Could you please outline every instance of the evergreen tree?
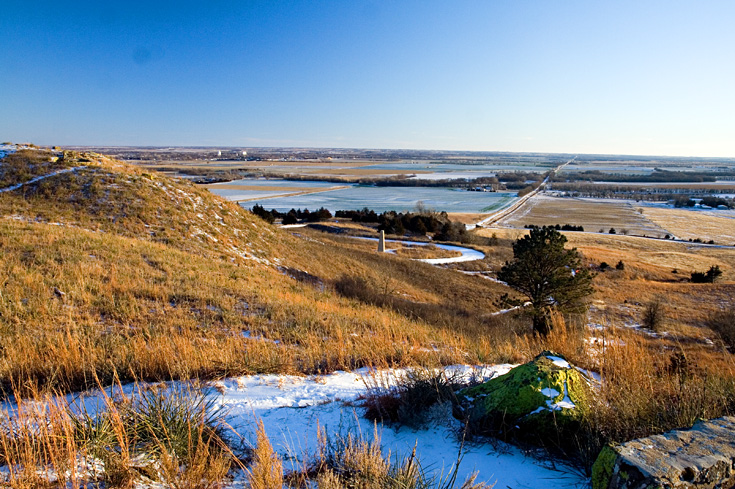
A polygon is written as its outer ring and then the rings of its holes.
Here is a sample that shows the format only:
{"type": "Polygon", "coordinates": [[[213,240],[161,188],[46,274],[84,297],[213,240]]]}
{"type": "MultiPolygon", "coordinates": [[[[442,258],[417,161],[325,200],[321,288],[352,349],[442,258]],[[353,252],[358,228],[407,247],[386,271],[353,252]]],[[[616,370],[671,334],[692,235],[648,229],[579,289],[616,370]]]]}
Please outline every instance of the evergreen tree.
{"type": "Polygon", "coordinates": [[[550,330],[548,316],[552,309],[557,309],[561,312],[578,312],[584,309],[584,298],[593,291],[591,283],[592,277],[588,270],[582,266],[580,254],[574,249],[565,249],[566,237],[551,227],[543,227],[530,230],[530,234],[519,239],[513,245],[514,260],[504,265],[498,274],[498,278],[528,297],[532,309],[534,330],[541,335],[547,335],[550,330]]]}

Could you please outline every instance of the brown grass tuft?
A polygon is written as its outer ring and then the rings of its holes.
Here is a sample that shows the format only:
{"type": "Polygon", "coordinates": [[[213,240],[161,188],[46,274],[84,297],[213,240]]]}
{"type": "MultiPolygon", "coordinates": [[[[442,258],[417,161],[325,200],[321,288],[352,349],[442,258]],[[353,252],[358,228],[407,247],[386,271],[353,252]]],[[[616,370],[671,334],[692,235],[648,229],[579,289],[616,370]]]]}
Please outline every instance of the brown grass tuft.
{"type": "Polygon", "coordinates": [[[247,471],[249,484],[252,489],[281,489],[283,486],[283,471],[282,462],[280,458],[273,450],[269,440],[265,432],[262,421],[258,420],[257,444],[253,452],[252,459],[249,470],[247,471]]]}

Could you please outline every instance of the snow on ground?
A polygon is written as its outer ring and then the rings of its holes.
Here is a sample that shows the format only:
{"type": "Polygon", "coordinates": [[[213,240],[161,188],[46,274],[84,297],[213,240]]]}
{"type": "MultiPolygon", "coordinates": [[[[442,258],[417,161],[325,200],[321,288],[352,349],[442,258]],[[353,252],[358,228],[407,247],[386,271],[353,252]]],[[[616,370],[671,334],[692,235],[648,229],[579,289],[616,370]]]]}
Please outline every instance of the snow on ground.
{"type": "Polygon", "coordinates": [[[85,166],[79,166],[77,167],[69,168],[60,170],[44,175],[39,176],[27,181],[16,184],[6,188],[0,189],[0,193],[6,192],[13,191],[25,185],[29,185],[37,182],[41,180],[49,178],[57,175],[71,172],[75,172],[81,169],[88,168],[85,166]]]}
{"type": "MultiPolygon", "coordinates": [[[[420,261],[431,264],[445,264],[471,261],[483,259],[486,255],[482,252],[474,249],[452,245],[424,242],[386,239],[384,243],[400,243],[409,246],[424,246],[433,245],[443,250],[460,252],[461,256],[446,258],[424,259],[416,259],[416,261],[420,261]]],[[[359,239],[375,241],[379,241],[379,238],[365,237],[355,237],[355,239],[359,239]]],[[[387,249],[386,252],[395,252],[395,250],[387,249]]]]}
{"type": "MultiPolygon", "coordinates": [[[[328,375],[308,378],[280,375],[261,375],[233,378],[217,383],[218,406],[227,412],[232,427],[250,443],[255,441],[255,420],[261,419],[273,446],[284,458],[286,468],[300,466],[304,461],[304,454],[315,454],[317,447],[317,430],[322,427],[332,434],[360,433],[372,439],[376,426],[361,416],[364,412],[359,399],[366,391],[366,383],[371,385],[371,379],[390,377],[397,374],[391,371],[375,372],[363,369],[355,372],[338,372],[328,375]]],[[[558,465],[552,468],[526,456],[517,448],[496,442],[497,449],[487,444],[467,444],[457,477],[460,482],[475,471],[479,471],[478,481],[497,482],[496,487],[527,488],[567,488],[586,484],[586,480],[572,469],[558,465]]],[[[428,472],[445,475],[452,470],[462,443],[458,437],[459,422],[443,411],[427,429],[415,430],[404,426],[399,428],[377,425],[377,429],[385,454],[389,452],[395,457],[409,456],[415,445],[422,465],[428,472]]],[[[475,370],[466,366],[447,367],[452,371],[464,376],[477,375],[483,378],[501,375],[510,370],[511,365],[499,365],[475,370]]]]}
{"type": "Polygon", "coordinates": [[[0,145],[0,159],[4,158],[6,155],[12,153],[16,151],[16,149],[14,145],[0,145]]]}
{"type": "MultiPolygon", "coordinates": [[[[361,435],[371,440],[377,430],[385,455],[390,454],[392,459],[409,456],[415,447],[422,466],[428,474],[447,476],[452,470],[461,446],[458,436],[460,424],[445,409],[434,413],[431,424],[425,429],[376,425],[362,417],[361,397],[370,385],[380,382],[389,382],[404,371],[360,369],[354,372],[337,372],[323,376],[255,375],[230,378],[215,382],[207,389],[216,402],[213,409],[225,415],[228,423],[243,440],[245,446],[254,446],[257,419],[261,420],[275,450],[284,458],[284,469],[299,468],[317,449],[317,430],[324,427],[330,435],[361,435]]],[[[479,472],[478,481],[495,482],[498,488],[527,489],[585,487],[588,480],[574,470],[561,464],[545,463],[526,455],[516,447],[496,441],[491,444],[479,443],[465,444],[457,479],[459,484],[475,471],[479,472]]],[[[514,366],[506,364],[480,367],[458,366],[447,367],[448,372],[468,378],[486,379],[506,373],[514,366]]],[[[97,412],[101,399],[100,394],[91,393],[84,398],[77,394],[66,396],[69,401],[91,413],[97,412]]],[[[243,487],[244,475],[236,476],[231,487],[243,487]]],[[[13,403],[7,401],[2,407],[8,414],[14,411],[13,403]]],[[[122,388],[129,396],[135,389],[131,384],[122,388]]]]}

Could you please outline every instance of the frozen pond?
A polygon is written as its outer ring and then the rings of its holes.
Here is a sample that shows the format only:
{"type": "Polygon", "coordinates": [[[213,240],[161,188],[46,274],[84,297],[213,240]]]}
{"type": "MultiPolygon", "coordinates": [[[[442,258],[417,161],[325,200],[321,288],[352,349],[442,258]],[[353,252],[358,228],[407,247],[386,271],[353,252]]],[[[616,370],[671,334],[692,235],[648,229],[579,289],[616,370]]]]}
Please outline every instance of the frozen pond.
{"type": "Polygon", "coordinates": [[[378,213],[393,210],[400,212],[414,211],[419,201],[426,208],[438,211],[454,212],[483,213],[492,212],[509,205],[516,199],[516,192],[472,192],[464,190],[439,187],[380,187],[356,185],[346,188],[309,194],[280,197],[240,203],[248,209],[257,203],[268,209],[275,209],[281,212],[286,212],[292,208],[313,210],[324,207],[333,212],[340,210],[359,210],[366,207],[378,213]]]}
{"type": "Polygon", "coordinates": [[[218,186],[229,186],[264,187],[273,187],[316,188],[327,188],[339,186],[339,183],[320,181],[302,181],[279,179],[252,178],[254,179],[245,179],[235,180],[220,184],[214,184],[209,190],[214,190],[218,186]]]}
{"type": "Polygon", "coordinates": [[[317,181],[296,181],[280,179],[269,179],[259,178],[257,179],[244,179],[214,184],[209,186],[209,190],[213,193],[229,200],[241,201],[241,200],[264,199],[273,197],[290,195],[300,192],[309,192],[318,191],[322,189],[341,188],[345,186],[337,183],[317,181]]]}

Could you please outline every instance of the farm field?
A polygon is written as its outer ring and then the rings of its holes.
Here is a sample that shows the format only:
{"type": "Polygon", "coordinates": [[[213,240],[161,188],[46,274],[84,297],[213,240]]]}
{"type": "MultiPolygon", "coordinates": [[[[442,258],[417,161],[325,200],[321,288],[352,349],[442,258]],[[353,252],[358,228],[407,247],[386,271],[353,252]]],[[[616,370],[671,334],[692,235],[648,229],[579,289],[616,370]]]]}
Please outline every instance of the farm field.
{"type": "Polygon", "coordinates": [[[542,194],[533,197],[520,209],[507,218],[500,221],[500,226],[522,228],[528,225],[546,225],[567,224],[581,226],[588,232],[608,232],[612,227],[617,233],[663,237],[670,232],[648,218],[639,211],[640,205],[623,201],[595,199],[585,199],[550,197],[542,194]]]}
{"type": "Polygon", "coordinates": [[[663,208],[652,206],[642,206],[643,213],[649,220],[666,229],[679,238],[684,239],[700,239],[704,241],[712,240],[716,243],[723,244],[735,245],[735,211],[721,210],[710,211],[663,208]]]}

